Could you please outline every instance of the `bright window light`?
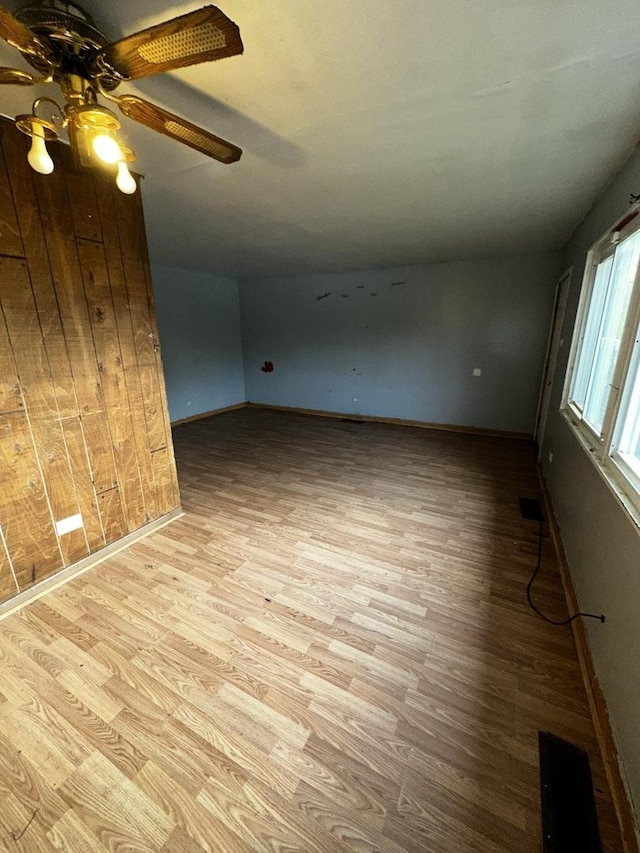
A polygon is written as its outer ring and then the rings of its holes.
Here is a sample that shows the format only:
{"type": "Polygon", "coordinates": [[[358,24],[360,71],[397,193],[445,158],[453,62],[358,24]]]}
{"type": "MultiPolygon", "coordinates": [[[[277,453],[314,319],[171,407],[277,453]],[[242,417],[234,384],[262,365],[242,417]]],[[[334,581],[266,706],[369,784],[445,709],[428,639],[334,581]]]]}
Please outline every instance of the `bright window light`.
{"type": "Polygon", "coordinates": [[[562,410],[595,463],[640,525],[640,208],[626,217],[623,223],[605,234],[589,251],[568,371],[562,410]]]}

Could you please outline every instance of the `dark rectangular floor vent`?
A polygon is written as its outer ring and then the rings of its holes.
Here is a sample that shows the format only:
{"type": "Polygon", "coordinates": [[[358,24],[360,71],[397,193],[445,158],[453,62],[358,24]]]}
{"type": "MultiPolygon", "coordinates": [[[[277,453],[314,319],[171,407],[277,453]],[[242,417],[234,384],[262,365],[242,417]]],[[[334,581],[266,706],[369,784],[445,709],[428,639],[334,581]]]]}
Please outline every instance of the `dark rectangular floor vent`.
{"type": "Polygon", "coordinates": [[[539,732],[543,849],[543,853],[602,853],[588,754],[578,747],[550,733],[539,732]]]}
{"type": "Polygon", "coordinates": [[[539,499],[524,498],[520,497],[519,500],[521,514],[524,519],[530,520],[541,521],[543,517],[541,505],[539,499]]]}

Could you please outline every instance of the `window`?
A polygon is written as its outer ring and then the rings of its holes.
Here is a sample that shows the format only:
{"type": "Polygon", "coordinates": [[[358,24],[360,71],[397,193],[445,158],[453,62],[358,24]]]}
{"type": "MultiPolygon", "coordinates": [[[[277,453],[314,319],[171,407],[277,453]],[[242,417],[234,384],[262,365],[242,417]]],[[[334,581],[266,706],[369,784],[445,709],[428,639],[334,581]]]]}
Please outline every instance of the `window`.
{"type": "Polygon", "coordinates": [[[640,525],[640,205],[599,240],[589,251],[563,401],[563,412],[594,461],[635,519],[640,525]]]}

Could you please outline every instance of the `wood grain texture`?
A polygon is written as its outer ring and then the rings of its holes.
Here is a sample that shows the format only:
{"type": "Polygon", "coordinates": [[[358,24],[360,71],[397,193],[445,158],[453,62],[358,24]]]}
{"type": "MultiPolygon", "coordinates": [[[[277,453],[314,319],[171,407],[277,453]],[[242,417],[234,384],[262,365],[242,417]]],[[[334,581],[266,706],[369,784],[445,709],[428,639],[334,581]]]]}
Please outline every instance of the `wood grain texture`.
{"type": "MultiPolygon", "coordinates": [[[[571,625],[575,641],[578,657],[606,773],[621,829],[623,853],[639,853],[639,843],[628,790],[622,776],[613,732],[604,697],[595,669],[585,626],[581,620],[575,620],[571,625]]],[[[559,526],[556,519],[550,494],[545,481],[540,464],[538,464],[539,474],[544,490],[544,504],[556,553],[568,608],[570,612],[578,612],[580,608],[562,543],[559,526]]]]}
{"type": "Polygon", "coordinates": [[[16,211],[11,193],[4,155],[0,155],[0,255],[6,255],[18,257],[24,257],[25,253],[23,244],[19,229],[16,211]]]}
{"type": "Polygon", "coordinates": [[[515,438],[530,441],[533,436],[529,433],[495,430],[451,424],[418,421],[407,419],[391,418],[373,415],[364,415],[357,413],[348,413],[273,405],[248,401],[244,404],[250,408],[263,409],[332,418],[407,426],[436,430],[451,431],[459,433],[515,438]]]}
{"type": "Polygon", "coordinates": [[[107,46],[104,50],[105,59],[120,73],[133,79],[164,72],[194,64],[217,60],[242,53],[243,47],[238,27],[216,7],[210,5],[171,19],[133,34],[107,46]]]}
{"type": "Polygon", "coordinates": [[[113,181],[87,171],[76,172],[66,145],[50,146],[56,167],[52,176],[35,175],[26,162],[27,142],[10,121],[0,119],[0,478],[0,526],[5,532],[0,579],[0,602],[178,507],[179,500],[158,342],[150,286],[143,216],[139,198],[122,197],[116,202],[113,181]],[[58,534],[56,522],[80,514],[81,528],[58,534]],[[123,259],[139,271],[132,287],[124,277],[123,259]],[[12,564],[20,589],[10,574],[12,564]]]}
{"type": "Polygon", "coordinates": [[[235,404],[204,412],[199,413],[186,418],[171,421],[171,427],[174,428],[180,425],[191,422],[208,418],[226,412],[244,408],[248,405],[244,401],[235,404]]]}
{"type": "MultiPolygon", "coordinates": [[[[527,607],[524,588],[536,558],[536,524],[521,519],[517,497],[538,494],[533,447],[519,441],[243,409],[181,426],[174,433],[186,515],[0,623],[0,845],[25,828],[21,849],[103,851],[379,851],[383,853],[536,853],[541,849],[537,731],[549,730],[576,743],[590,754],[604,851],[621,851],[620,835],[581,677],[572,632],[542,623],[527,607]]],[[[555,553],[546,535],[537,599],[556,618],[567,613],[555,553]]]]}
{"type": "MultiPolygon", "coordinates": [[[[41,328],[25,260],[0,257],[0,303],[3,312],[27,411],[36,453],[41,462],[43,481],[54,519],[66,518],[79,512],[79,506],[60,418],[56,394],[50,391],[54,386],[43,332],[41,328]]],[[[77,561],[88,553],[88,545],[84,529],[71,532],[59,540],[65,565],[77,561]]],[[[55,572],[56,565],[49,568],[55,572]]]]}

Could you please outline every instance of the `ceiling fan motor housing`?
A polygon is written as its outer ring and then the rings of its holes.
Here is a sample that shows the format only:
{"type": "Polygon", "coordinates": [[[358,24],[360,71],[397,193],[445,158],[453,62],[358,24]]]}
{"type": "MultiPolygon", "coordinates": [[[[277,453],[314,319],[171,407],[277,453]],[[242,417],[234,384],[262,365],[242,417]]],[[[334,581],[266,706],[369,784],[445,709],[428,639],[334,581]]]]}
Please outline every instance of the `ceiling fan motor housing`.
{"type": "MultiPolygon", "coordinates": [[[[92,16],[76,3],[59,0],[33,0],[16,12],[15,17],[37,35],[47,48],[56,65],[55,77],[74,75],[90,81],[94,75],[94,69],[91,62],[97,51],[106,46],[110,40],[97,27],[92,16]]],[[[49,65],[36,55],[26,55],[27,61],[42,74],[49,70],[49,65]]],[[[105,89],[114,89],[121,80],[106,75],[101,81],[105,89]]]]}

